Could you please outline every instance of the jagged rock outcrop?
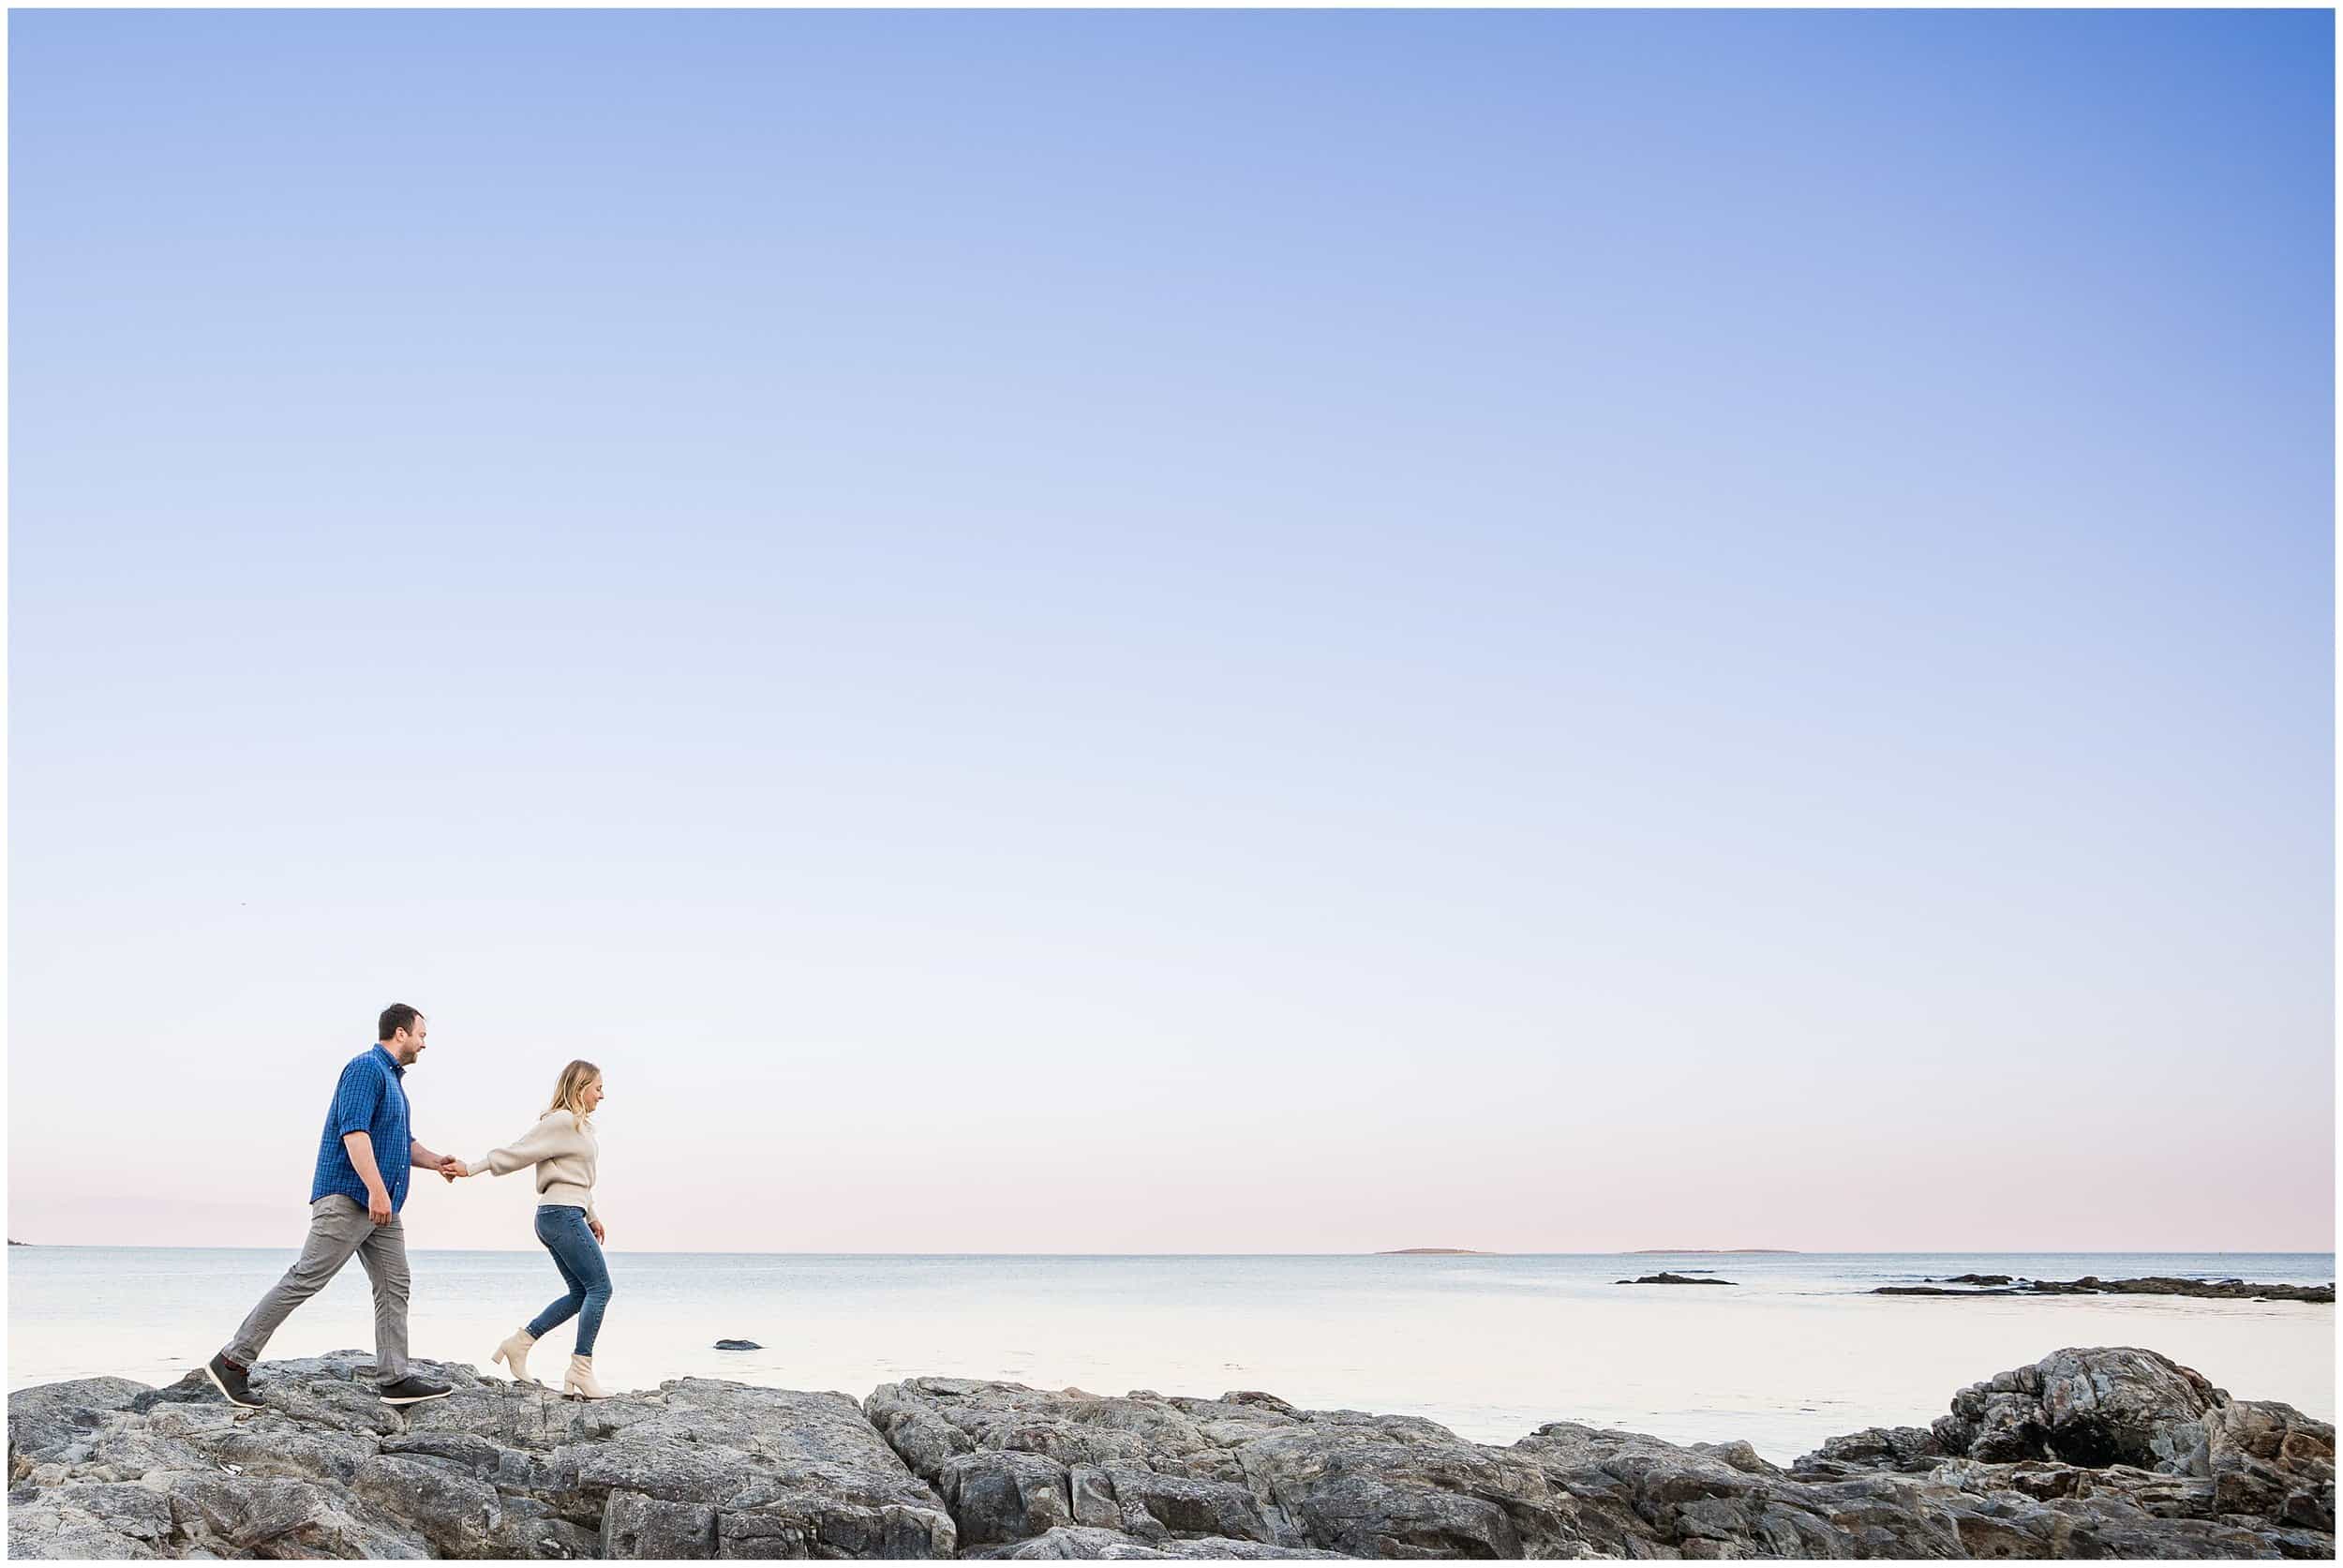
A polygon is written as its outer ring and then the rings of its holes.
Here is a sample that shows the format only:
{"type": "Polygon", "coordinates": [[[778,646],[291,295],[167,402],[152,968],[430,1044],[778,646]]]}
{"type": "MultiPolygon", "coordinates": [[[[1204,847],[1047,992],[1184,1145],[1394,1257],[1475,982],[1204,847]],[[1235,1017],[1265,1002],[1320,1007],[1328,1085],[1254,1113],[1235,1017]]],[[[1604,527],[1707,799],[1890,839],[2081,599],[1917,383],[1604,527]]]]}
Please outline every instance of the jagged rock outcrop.
{"type": "Polygon", "coordinates": [[[279,1557],[1191,1559],[1195,1558],[2334,1557],[2334,1428],[2279,1403],[2234,1400],[2193,1371],[2143,1350],[2069,1350],[1962,1390],[1933,1427],[1875,1428],[1833,1439],[1785,1470],[1739,1442],[1685,1445],[1558,1421],[1506,1447],[1470,1442],[1421,1417],[1298,1409],[1268,1394],[1101,1396],[940,1377],[883,1385],[865,1400],[690,1379],[587,1405],[425,1363],[455,1394],[400,1411],[373,1397],[361,1352],[263,1365],[254,1381],[268,1408],[240,1413],[196,1376],[165,1390],[101,1378],[22,1390],[9,1397],[10,1555],[26,1558],[279,1557]]]}
{"type": "Polygon", "coordinates": [[[10,1396],[10,1552],[17,1557],[270,1556],[510,1558],[953,1557],[958,1542],[948,1513],[879,1438],[850,1397],[688,1379],[605,1401],[565,1401],[545,1388],[482,1380],[469,1367],[420,1362],[419,1370],[455,1386],[450,1397],[399,1410],[383,1404],[359,1378],[371,1358],[349,1351],[321,1358],[263,1364],[253,1381],[268,1408],[245,1413],[223,1402],[198,1375],[162,1391],[112,1378],[46,1386],[10,1396]]]}
{"type": "Polygon", "coordinates": [[[2334,1433],[2286,1407],[2231,1401],[2196,1374],[2143,1351],[2070,1351],[1963,1392],[1938,1428],[1876,1429],[1836,1440],[1785,1471],[1741,1443],[1682,1445],[1558,1422],[1506,1448],[1467,1442],[1425,1420],[1348,1411],[1303,1411],[1261,1393],[1194,1400],[1140,1392],[1117,1400],[948,1378],[884,1385],[864,1407],[899,1453],[948,1502],[974,1556],[1100,1555],[1211,1536],[1253,1555],[1318,1548],[1353,1557],[1610,1557],[2331,1556],[2334,1433]],[[2059,1446],[2106,1458],[2043,1462],[2059,1446]],[[2215,1481],[2216,1435],[2228,1459],[2215,1481]]]}
{"type": "Polygon", "coordinates": [[[1247,1391],[1214,1398],[1169,1397],[1145,1390],[1114,1399],[945,1377],[881,1385],[864,1404],[868,1415],[905,1461],[947,1501],[971,1554],[1008,1550],[1066,1527],[1112,1531],[1135,1546],[1158,1547],[1186,1535],[1247,1543],[1249,1557],[1317,1551],[1351,1556],[1515,1557],[1563,1536],[1533,1514],[1553,1502],[1532,1468],[1419,1418],[1352,1411],[1303,1411],[1270,1395],[1247,1391]],[[1516,1509],[1489,1499],[1522,1497],[1516,1509]]]}
{"type": "Polygon", "coordinates": [[[1875,1428],[1833,1439],[1795,1465],[1799,1475],[1840,1477],[1868,1470],[1926,1474],[1967,1486],[1996,1486],[2048,1501],[2129,1505],[2171,1523],[2243,1529],[2291,1557],[2306,1544],[2332,1553],[2335,1524],[2335,1429],[2281,1402],[2236,1400],[2198,1373],[2152,1351],[2130,1348],[2067,1349],[1963,1389],[1930,1428],[1875,1428]]]}

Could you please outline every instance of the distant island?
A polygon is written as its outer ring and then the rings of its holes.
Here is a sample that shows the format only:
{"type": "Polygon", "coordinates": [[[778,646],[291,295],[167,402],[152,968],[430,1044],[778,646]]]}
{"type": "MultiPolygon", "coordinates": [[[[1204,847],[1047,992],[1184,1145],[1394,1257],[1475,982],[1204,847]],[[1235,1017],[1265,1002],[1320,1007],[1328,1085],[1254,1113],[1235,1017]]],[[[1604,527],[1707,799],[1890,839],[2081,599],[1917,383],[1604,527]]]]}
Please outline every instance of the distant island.
{"type": "Polygon", "coordinates": [[[1621,1254],[1628,1256],[1668,1255],[1700,1255],[1731,1256],[1768,1254],[1776,1255],[1797,1255],[1799,1249],[1759,1247],[1743,1247],[1739,1248],[1646,1248],[1621,1254]]]}
{"type": "Polygon", "coordinates": [[[1412,1247],[1397,1249],[1388,1249],[1373,1254],[1380,1256],[1416,1255],[1465,1255],[1486,1256],[1495,1254],[1476,1249],[1455,1247],[1412,1247]]]}
{"type": "Polygon", "coordinates": [[[16,1240],[12,1238],[7,1238],[7,1245],[10,1247],[20,1247],[31,1245],[16,1240]]]}

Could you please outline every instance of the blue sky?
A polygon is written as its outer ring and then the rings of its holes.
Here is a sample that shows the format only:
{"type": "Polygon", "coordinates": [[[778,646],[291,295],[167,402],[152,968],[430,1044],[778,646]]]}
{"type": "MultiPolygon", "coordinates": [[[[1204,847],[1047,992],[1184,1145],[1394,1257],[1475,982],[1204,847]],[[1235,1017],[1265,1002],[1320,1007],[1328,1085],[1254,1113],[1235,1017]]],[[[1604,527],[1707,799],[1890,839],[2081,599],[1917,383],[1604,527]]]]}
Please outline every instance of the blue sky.
{"type": "MultiPolygon", "coordinates": [[[[22,12],[11,18],[11,1232],[35,1239],[286,1243],[334,1069],[393,998],[433,1016],[414,1089],[422,1135],[462,1150],[510,1138],[573,1053],[605,1067],[605,1196],[637,1245],[873,1250],[1348,1250],[1385,1247],[2321,1247],[2333,1246],[2333,20],[2327,13],[278,13],[22,12]]],[[[526,1193],[426,1192],[417,1245],[518,1237],[526,1193]]]]}

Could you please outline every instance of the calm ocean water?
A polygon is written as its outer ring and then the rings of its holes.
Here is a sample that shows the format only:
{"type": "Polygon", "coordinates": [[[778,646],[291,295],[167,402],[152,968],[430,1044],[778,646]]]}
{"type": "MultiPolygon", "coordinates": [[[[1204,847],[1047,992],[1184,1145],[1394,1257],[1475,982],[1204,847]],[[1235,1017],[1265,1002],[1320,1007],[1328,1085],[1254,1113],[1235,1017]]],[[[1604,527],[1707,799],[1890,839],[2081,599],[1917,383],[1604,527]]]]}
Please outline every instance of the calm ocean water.
{"type": "MultiPolygon", "coordinates": [[[[863,1396],[879,1382],[925,1373],[1104,1392],[1266,1390],[1304,1406],[1424,1414],[1478,1441],[1508,1442],[1554,1419],[1623,1427],[1681,1441],[1746,1438],[1770,1458],[1788,1459],[1834,1434],[1874,1424],[1926,1424],[1960,1386],[2069,1345],[2143,1345],[2194,1366],[2239,1396],[2283,1399],[2324,1420],[2336,1417],[2334,1307],[2151,1297],[1954,1301],[1867,1295],[1873,1286],[1975,1271],[2052,1278],[2151,1275],[2319,1284],[2335,1278],[2334,1254],[2093,1254],[1309,1256],[1012,1256],[729,1255],[613,1252],[614,1297],[596,1358],[605,1384],[639,1388],[688,1374],[863,1396]],[[1625,1287],[1613,1281],[1661,1270],[1713,1270],[1734,1288],[1625,1287]],[[754,1338],[761,1351],[717,1352],[718,1337],[754,1338]]],[[[291,1249],[8,1248],[8,1387],[105,1373],[166,1383],[201,1363],[292,1259],[291,1249]]],[[[414,1252],[413,1352],[485,1367],[493,1344],[560,1291],[543,1252],[414,1252]]],[[[355,1262],[278,1331],[272,1357],[372,1345],[366,1282],[355,1262]]],[[[564,1326],[539,1351],[539,1373],[557,1372],[572,1343],[564,1326]]]]}

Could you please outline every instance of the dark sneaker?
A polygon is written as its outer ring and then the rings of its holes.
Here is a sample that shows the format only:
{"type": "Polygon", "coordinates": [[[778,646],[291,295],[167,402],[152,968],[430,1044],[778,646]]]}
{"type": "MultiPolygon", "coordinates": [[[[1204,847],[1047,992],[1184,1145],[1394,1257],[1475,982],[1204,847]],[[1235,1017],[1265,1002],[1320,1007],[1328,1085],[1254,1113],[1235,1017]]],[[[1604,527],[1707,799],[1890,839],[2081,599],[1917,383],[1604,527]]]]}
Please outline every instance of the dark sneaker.
{"type": "Polygon", "coordinates": [[[253,1409],[263,1408],[264,1403],[249,1387],[247,1371],[228,1361],[223,1354],[216,1354],[207,1364],[204,1369],[208,1378],[231,1403],[240,1407],[253,1409]]]}
{"type": "Polygon", "coordinates": [[[383,1385],[379,1390],[380,1396],[387,1404],[407,1405],[445,1396],[451,1392],[451,1386],[433,1382],[417,1376],[410,1375],[395,1382],[383,1385]]]}

